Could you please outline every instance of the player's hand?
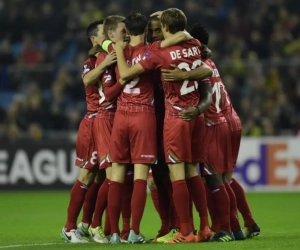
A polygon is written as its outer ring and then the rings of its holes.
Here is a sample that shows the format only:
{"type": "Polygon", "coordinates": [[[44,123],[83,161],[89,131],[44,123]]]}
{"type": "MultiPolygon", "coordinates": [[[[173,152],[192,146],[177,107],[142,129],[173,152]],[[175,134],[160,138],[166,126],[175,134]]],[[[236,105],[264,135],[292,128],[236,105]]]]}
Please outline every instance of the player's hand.
{"type": "Polygon", "coordinates": [[[179,113],[179,117],[185,121],[189,121],[193,119],[194,119],[200,115],[199,110],[198,108],[194,107],[190,107],[188,108],[183,111],[179,113]]]}
{"type": "Polygon", "coordinates": [[[168,81],[179,81],[184,80],[185,73],[175,65],[173,64],[171,64],[171,67],[175,68],[172,70],[162,69],[161,72],[163,76],[163,80],[168,81]]]}
{"type": "Polygon", "coordinates": [[[117,41],[115,45],[116,47],[114,48],[118,49],[122,49],[123,51],[124,47],[125,49],[126,43],[122,41],[117,41]]]}
{"type": "Polygon", "coordinates": [[[112,53],[107,54],[103,62],[105,63],[106,67],[110,66],[111,65],[117,61],[116,52],[114,51],[110,52],[112,53]]]}
{"type": "Polygon", "coordinates": [[[153,13],[149,16],[151,17],[156,16],[159,18],[161,18],[161,14],[162,16],[163,11],[158,11],[153,13]]]}

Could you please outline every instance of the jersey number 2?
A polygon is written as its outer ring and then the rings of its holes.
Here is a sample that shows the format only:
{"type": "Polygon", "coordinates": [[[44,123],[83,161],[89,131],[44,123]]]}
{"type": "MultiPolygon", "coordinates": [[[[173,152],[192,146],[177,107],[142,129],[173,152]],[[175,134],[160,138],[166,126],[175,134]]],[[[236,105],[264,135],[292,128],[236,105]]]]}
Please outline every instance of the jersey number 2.
{"type": "Polygon", "coordinates": [[[127,84],[126,84],[123,90],[123,92],[127,93],[128,94],[140,94],[140,88],[135,88],[135,87],[138,83],[139,82],[139,78],[138,77],[133,79],[127,84]]]}
{"type": "MultiPolygon", "coordinates": [[[[194,85],[189,87],[188,86],[189,80],[185,80],[183,83],[182,88],[181,86],[180,93],[181,95],[185,95],[194,91],[197,89],[198,89],[198,81],[194,81],[194,85]]],[[[201,66],[201,60],[198,60],[194,61],[191,67],[191,69],[188,63],[184,62],[180,63],[178,66],[179,69],[185,69],[186,71],[190,71],[200,66],[201,66]]]]}

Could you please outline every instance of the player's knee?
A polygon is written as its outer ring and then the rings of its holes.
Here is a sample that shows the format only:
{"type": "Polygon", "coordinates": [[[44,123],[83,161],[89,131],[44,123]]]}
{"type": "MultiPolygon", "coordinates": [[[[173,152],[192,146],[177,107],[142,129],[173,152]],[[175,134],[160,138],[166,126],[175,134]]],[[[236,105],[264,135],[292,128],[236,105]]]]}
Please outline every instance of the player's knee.
{"type": "Polygon", "coordinates": [[[134,164],[134,180],[140,179],[143,180],[147,180],[148,175],[150,166],[146,164],[134,164]]]}
{"type": "Polygon", "coordinates": [[[79,181],[87,186],[89,186],[94,182],[96,174],[95,170],[85,169],[81,168],[79,174],[78,179],[79,181]]]}
{"type": "Polygon", "coordinates": [[[219,186],[223,184],[223,179],[221,174],[214,174],[216,175],[211,175],[205,176],[206,183],[209,188],[213,188],[217,186],[219,186]]]}
{"type": "Polygon", "coordinates": [[[153,190],[157,189],[156,185],[153,179],[154,178],[148,178],[147,181],[148,188],[151,190],[153,190]]]}
{"type": "Polygon", "coordinates": [[[229,182],[233,177],[233,173],[226,173],[225,176],[227,182],[229,182]]]}
{"type": "Polygon", "coordinates": [[[197,164],[186,164],[185,169],[185,177],[186,179],[190,179],[191,178],[199,175],[198,172],[197,164]]]}
{"type": "Polygon", "coordinates": [[[126,172],[126,165],[122,164],[114,163],[112,164],[111,175],[111,181],[122,183],[124,183],[126,172]]]}
{"type": "Polygon", "coordinates": [[[101,185],[102,184],[106,177],[105,171],[101,169],[102,170],[97,171],[96,177],[95,178],[95,182],[101,185]]]}
{"type": "Polygon", "coordinates": [[[184,163],[177,163],[173,164],[168,164],[170,172],[170,178],[172,182],[179,180],[184,180],[185,178],[185,167],[184,163]]]}

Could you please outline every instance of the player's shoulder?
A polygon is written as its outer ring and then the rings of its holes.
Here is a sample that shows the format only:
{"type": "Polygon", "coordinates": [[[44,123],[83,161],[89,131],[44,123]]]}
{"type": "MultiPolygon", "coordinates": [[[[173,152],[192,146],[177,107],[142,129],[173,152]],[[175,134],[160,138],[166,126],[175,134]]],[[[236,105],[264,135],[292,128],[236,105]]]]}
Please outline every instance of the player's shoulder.
{"type": "Polygon", "coordinates": [[[193,38],[191,39],[190,39],[186,41],[183,42],[183,44],[190,46],[195,46],[202,47],[201,43],[199,42],[200,41],[194,38],[193,38]]]}

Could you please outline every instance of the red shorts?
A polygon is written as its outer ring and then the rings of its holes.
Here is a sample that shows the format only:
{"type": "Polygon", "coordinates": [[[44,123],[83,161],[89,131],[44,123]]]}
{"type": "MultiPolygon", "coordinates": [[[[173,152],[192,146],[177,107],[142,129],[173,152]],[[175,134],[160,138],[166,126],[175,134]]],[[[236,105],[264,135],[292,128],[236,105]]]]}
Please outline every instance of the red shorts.
{"type": "Polygon", "coordinates": [[[204,164],[201,164],[201,176],[217,174],[223,174],[227,173],[233,169],[232,159],[231,142],[230,135],[227,123],[223,123],[215,125],[206,127],[206,143],[205,147],[206,151],[206,156],[207,158],[204,164]]]}
{"type": "Polygon", "coordinates": [[[154,113],[138,112],[129,112],[121,110],[118,110],[115,115],[114,124],[111,137],[111,141],[109,151],[110,162],[113,162],[122,164],[126,164],[130,163],[135,164],[152,164],[156,163],[157,159],[157,152],[156,129],[156,119],[154,113]]]}
{"type": "Polygon", "coordinates": [[[235,166],[237,162],[238,156],[240,145],[242,133],[242,130],[235,130],[237,131],[232,131],[230,132],[231,136],[231,140],[232,154],[232,159],[233,167],[235,166]]]}
{"type": "Polygon", "coordinates": [[[76,145],[76,158],[75,165],[82,168],[91,169],[97,169],[98,158],[95,144],[94,139],[94,123],[96,114],[89,114],[91,115],[86,115],[82,120],[80,124],[77,136],[76,145]]]}
{"type": "Polygon", "coordinates": [[[95,138],[96,149],[98,154],[98,157],[99,169],[101,169],[112,166],[111,165],[111,164],[107,159],[107,158],[109,151],[110,141],[113,124],[115,112],[113,111],[105,111],[102,113],[97,113],[94,124],[95,138]]]}
{"type": "Polygon", "coordinates": [[[205,125],[204,116],[202,115],[193,120],[188,122],[184,121],[180,118],[165,118],[164,125],[164,147],[165,153],[166,163],[177,163],[181,162],[190,163],[194,163],[203,162],[205,159],[205,152],[204,148],[205,142],[205,125]]]}

